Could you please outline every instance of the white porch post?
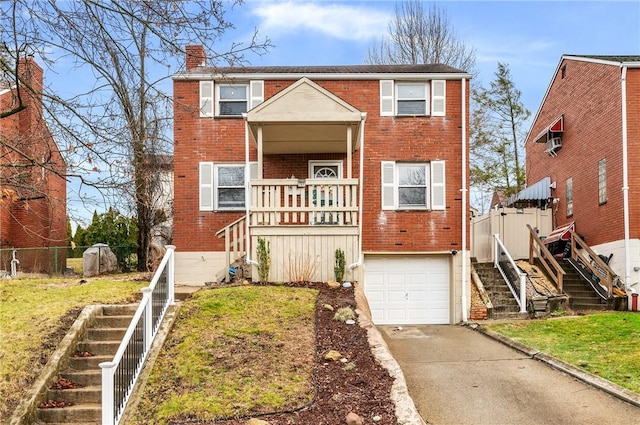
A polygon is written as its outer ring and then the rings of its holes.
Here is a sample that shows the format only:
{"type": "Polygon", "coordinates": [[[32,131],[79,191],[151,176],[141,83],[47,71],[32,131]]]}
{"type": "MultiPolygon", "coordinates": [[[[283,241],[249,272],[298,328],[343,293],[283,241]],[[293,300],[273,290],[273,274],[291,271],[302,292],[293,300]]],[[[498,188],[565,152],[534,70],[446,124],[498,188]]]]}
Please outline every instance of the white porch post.
{"type": "Polygon", "coordinates": [[[258,179],[263,179],[263,129],[261,124],[257,128],[257,134],[258,138],[257,143],[258,168],[258,179]]]}
{"type": "Polygon", "coordinates": [[[101,407],[102,413],[102,425],[114,425],[114,369],[116,365],[114,362],[103,362],[99,364],[102,371],[101,407]]]}
{"type": "Polygon", "coordinates": [[[167,266],[167,274],[168,296],[168,302],[171,306],[175,304],[175,245],[166,245],[165,248],[172,253],[171,254],[167,266]]]}
{"type": "Polygon", "coordinates": [[[353,132],[352,126],[350,123],[347,127],[347,178],[350,179],[352,178],[352,158],[353,132]]]}

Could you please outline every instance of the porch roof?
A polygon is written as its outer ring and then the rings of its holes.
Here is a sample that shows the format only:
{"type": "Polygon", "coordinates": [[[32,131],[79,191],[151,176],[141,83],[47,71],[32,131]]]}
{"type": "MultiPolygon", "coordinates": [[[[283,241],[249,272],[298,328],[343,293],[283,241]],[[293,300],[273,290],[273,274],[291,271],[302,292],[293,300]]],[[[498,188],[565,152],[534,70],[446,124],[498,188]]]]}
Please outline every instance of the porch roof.
{"type": "Polygon", "coordinates": [[[358,148],[360,125],[363,119],[363,113],[327,90],[307,78],[303,77],[287,88],[251,110],[247,114],[247,121],[253,141],[258,141],[258,128],[262,128],[263,149],[265,154],[292,153],[314,153],[345,152],[347,148],[347,127],[352,127],[353,152],[358,148]]]}
{"type": "Polygon", "coordinates": [[[551,178],[548,176],[522,190],[516,194],[508,198],[506,205],[510,206],[514,204],[518,201],[527,201],[546,200],[551,197],[551,178]]]}

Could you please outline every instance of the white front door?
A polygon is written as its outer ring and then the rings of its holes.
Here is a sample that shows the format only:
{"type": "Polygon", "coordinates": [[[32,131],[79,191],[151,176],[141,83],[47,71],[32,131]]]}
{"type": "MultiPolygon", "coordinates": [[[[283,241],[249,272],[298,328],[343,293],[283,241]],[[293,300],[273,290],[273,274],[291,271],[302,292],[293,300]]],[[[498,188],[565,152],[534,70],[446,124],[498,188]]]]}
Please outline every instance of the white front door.
{"type": "MultiPolygon", "coordinates": [[[[342,161],[309,161],[309,179],[338,179],[342,178],[342,161]]],[[[314,207],[329,207],[334,206],[334,200],[337,199],[337,193],[338,187],[334,186],[329,186],[321,185],[314,188],[311,195],[314,207]]],[[[315,211],[311,219],[311,224],[337,224],[338,215],[328,211],[315,211]]]]}

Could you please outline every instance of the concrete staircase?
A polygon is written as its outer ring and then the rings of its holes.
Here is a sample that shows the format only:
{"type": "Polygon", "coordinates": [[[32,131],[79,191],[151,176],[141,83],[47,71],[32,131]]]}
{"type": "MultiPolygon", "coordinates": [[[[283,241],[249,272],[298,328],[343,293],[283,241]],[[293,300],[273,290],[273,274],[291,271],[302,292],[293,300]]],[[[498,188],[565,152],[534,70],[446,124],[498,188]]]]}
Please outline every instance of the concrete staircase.
{"type": "Polygon", "coordinates": [[[480,263],[474,262],[473,265],[493,305],[493,310],[492,319],[518,318],[522,316],[519,305],[504,280],[498,269],[494,267],[493,263],[480,263]]]}
{"type": "Polygon", "coordinates": [[[86,330],[85,338],[77,343],[75,352],[69,359],[69,367],[58,374],[60,379],[48,390],[46,402],[40,405],[37,412],[39,423],[44,424],[78,424],[82,425],[95,424],[101,424],[101,370],[99,363],[112,360],[117,350],[137,308],[137,304],[130,305],[115,305],[103,306],[101,314],[97,315],[86,330]],[[43,407],[47,405],[56,407],[43,407]]]}

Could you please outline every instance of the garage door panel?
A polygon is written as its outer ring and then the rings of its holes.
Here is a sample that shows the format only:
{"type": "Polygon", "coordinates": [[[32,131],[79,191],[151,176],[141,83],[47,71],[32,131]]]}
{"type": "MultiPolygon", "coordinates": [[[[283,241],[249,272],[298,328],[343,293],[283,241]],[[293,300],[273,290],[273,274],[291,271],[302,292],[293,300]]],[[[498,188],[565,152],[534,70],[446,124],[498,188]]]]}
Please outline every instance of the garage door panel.
{"type": "Polygon", "coordinates": [[[450,298],[449,258],[445,257],[413,256],[409,257],[377,256],[365,257],[365,292],[371,309],[373,322],[377,324],[449,324],[450,308],[450,298]]]}

